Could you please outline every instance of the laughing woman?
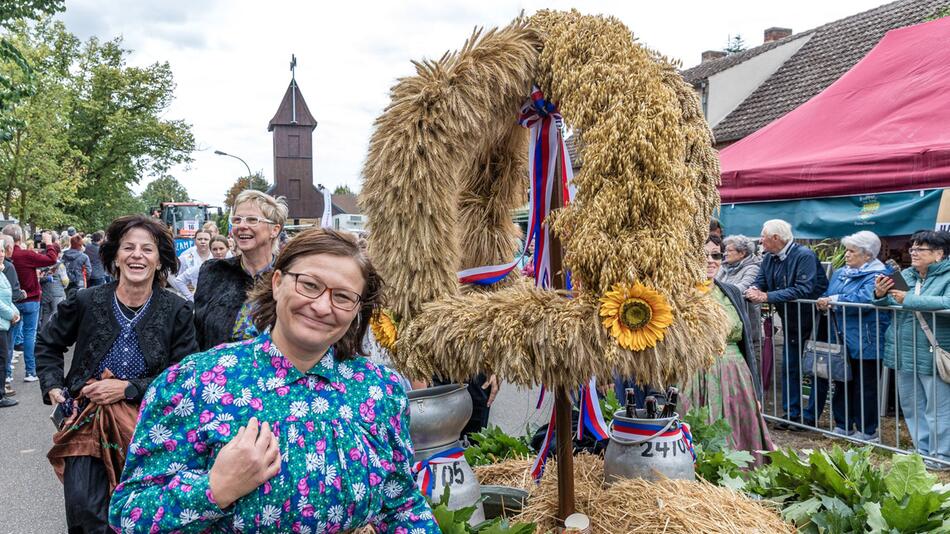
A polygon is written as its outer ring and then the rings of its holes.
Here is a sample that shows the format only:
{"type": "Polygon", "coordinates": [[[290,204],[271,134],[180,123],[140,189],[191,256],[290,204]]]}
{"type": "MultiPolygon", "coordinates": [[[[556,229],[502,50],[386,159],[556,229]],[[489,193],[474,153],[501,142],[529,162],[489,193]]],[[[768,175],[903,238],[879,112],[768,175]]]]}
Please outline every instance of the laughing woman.
{"type": "Polygon", "coordinates": [[[269,274],[279,247],[279,236],[288,216],[288,208],[283,198],[276,198],[256,190],[245,190],[236,197],[233,211],[230,218],[231,233],[239,253],[231,258],[207,261],[200,271],[194,296],[195,310],[195,323],[198,341],[201,350],[206,350],[218,344],[250,338],[257,334],[251,320],[251,307],[246,301],[248,292],[256,281],[269,274]]]}
{"type": "Polygon", "coordinates": [[[289,242],[274,263],[274,270],[260,281],[252,293],[253,319],[263,335],[191,356],[156,379],[146,395],[122,480],[113,497],[110,517],[113,528],[137,532],[343,532],[372,523],[378,532],[423,534],[440,532],[410,473],[412,457],[406,396],[394,373],[356,354],[379,296],[381,280],[353,236],[325,229],[305,230],[289,242]]]}
{"type": "Polygon", "coordinates": [[[64,427],[52,437],[54,443],[48,457],[64,486],[67,525],[70,533],[103,533],[108,531],[109,497],[118,480],[135,424],[139,405],[151,380],[170,365],[197,351],[190,303],[162,288],[167,275],[176,271],[178,265],[171,233],[162,223],[144,216],[127,216],[115,220],[107,229],[107,238],[99,250],[103,263],[117,281],[73,293],[63,302],[41,332],[36,345],[36,356],[44,403],[58,405],[66,417],[64,427]],[[64,355],[70,347],[74,348],[69,372],[64,375],[64,355]]]}

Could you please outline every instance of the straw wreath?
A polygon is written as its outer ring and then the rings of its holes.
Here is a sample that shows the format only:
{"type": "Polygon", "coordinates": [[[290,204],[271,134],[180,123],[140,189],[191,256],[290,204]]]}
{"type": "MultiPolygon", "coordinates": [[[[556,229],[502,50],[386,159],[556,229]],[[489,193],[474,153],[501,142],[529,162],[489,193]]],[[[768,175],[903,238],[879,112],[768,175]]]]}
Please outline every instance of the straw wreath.
{"type": "Polygon", "coordinates": [[[399,80],[391,90],[392,102],[376,122],[365,166],[361,203],[368,218],[370,253],[388,285],[387,302],[393,316],[399,318],[394,360],[402,372],[419,379],[437,375],[462,382],[478,371],[490,371],[515,384],[573,387],[595,375],[606,378],[617,372],[656,384],[679,382],[709,363],[725,344],[725,316],[709,295],[695,290],[705,279],[703,245],[710,215],[718,204],[718,164],[696,96],[668,60],[636,43],[628,29],[616,19],[570,12],[542,11],[528,19],[519,18],[506,28],[473,35],[460,50],[435,61],[416,62],[416,75],[399,80]],[[552,214],[553,230],[563,242],[575,289],[572,295],[537,289],[514,274],[488,290],[459,288],[457,270],[511,260],[519,234],[510,213],[524,202],[526,189],[525,132],[515,121],[533,82],[539,86],[577,134],[584,164],[575,181],[578,193],[570,205],[552,214]],[[614,287],[647,287],[646,309],[631,309],[623,302],[610,304],[617,313],[649,319],[651,302],[663,302],[673,317],[651,325],[651,336],[613,336],[603,325],[618,318],[601,318],[602,299],[614,287]],[[617,339],[634,339],[638,342],[622,344],[617,339]]]}

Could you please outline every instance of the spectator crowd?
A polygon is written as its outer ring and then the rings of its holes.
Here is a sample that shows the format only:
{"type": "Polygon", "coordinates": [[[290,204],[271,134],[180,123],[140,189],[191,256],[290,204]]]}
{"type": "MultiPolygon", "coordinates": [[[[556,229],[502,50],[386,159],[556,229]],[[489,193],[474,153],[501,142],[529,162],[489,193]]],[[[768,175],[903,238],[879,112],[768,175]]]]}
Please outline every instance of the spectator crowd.
{"type": "MultiPolygon", "coordinates": [[[[16,223],[2,228],[0,254],[0,409],[17,406],[14,367],[22,362],[23,383],[38,382],[44,402],[53,406],[57,429],[48,458],[63,484],[69,532],[152,531],[241,529],[250,522],[343,531],[370,523],[389,531],[438,532],[429,509],[410,475],[405,380],[362,354],[382,284],[361,242],[353,235],[326,229],[308,229],[289,240],[284,232],[287,204],[264,193],[248,190],[236,196],[226,237],[209,221],[194,234],[194,246],[177,255],[171,231],[159,220],[137,214],[117,219],[107,229],[86,235],[73,229],[27,233],[16,223]],[[316,508],[308,498],[312,484],[319,484],[324,503],[316,508]],[[296,483],[270,486],[269,480],[284,470],[296,483]]],[[[766,220],[757,239],[727,234],[715,219],[704,247],[707,283],[698,288],[720,306],[728,323],[726,348],[707,369],[682,385],[682,413],[694,406],[707,406],[710,422],[724,418],[732,428],[730,446],[755,453],[775,448],[763,407],[771,388],[782,411],[772,428],[793,431],[819,427],[830,395],[832,433],[866,442],[880,441],[883,373],[893,372],[898,407],[916,448],[935,470],[950,464],[950,366],[950,315],[936,313],[950,308],[950,233],[923,230],[910,237],[909,266],[881,261],[882,241],[874,232],[861,231],[842,238],[843,263],[835,268],[822,263],[812,248],[796,242],[789,222],[766,220]]],[[[484,427],[497,386],[494,376],[472,379],[475,411],[466,432],[484,427]]],[[[636,377],[616,377],[617,390],[634,387],[639,401],[663,391],[638,384],[636,377]]]]}

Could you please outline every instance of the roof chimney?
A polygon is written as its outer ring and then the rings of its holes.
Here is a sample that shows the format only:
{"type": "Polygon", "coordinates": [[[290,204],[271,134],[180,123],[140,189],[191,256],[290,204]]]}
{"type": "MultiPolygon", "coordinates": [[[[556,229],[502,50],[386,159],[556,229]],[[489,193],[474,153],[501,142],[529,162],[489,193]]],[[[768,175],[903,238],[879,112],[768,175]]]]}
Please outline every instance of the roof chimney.
{"type": "Polygon", "coordinates": [[[702,63],[724,57],[727,55],[724,51],[716,50],[708,50],[703,52],[701,56],[702,59],[702,63]]]}
{"type": "Polygon", "coordinates": [[[772,27],[764,30],[764,43],[767,43],[779,40],[792,35],[792,29],[788,28],[772,27]]]}

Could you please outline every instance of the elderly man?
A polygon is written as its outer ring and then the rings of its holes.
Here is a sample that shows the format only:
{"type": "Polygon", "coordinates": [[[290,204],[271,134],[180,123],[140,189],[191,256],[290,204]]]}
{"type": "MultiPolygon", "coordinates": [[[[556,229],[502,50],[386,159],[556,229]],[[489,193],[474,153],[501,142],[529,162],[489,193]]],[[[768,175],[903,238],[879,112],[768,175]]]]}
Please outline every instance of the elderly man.
{"type": "MultiPolygon", "coordinates": [[[[798,299],[818,299],[828,287],[828,279],[815,253],[806,247],[794,243],[791,225],[786,221],[775,219],[764,222],[761,237],[761,246],[766,254],[755,282],[744,294],[748,300],[756,304],[769,303],[776,309],[782,322],[784,335],[784,350],[782,368],[782,403],[788,420],[802,422],[806,425],[814,426],[814,409],[810,406],[803,414],[801,404],[801,349],[805,341],[811,336],[813,323],[811,305],[792,302],[798,299]]],[[[780,424],[778,428],[796,430],[795,426],[780,424]]]]}

